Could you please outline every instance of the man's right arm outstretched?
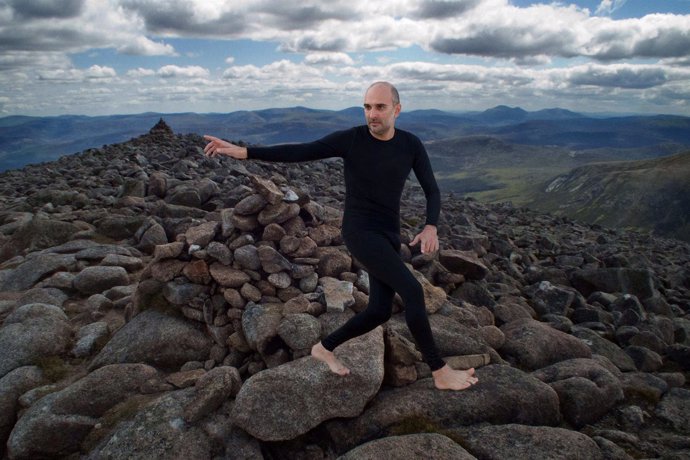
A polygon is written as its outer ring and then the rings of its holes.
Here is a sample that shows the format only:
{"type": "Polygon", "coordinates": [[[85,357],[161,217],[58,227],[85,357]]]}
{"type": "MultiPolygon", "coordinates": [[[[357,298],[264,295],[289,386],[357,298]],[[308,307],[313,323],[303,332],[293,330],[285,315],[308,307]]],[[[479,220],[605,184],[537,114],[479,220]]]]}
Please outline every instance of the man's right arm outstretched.
{"type": "Polygon", "coordinates": [[[338,131],[313,142],[290,144],[283,144],[266,147],[241,147],[213,136],[205,135],[204,138],[209,141],[204,150],[205,154],[210,157],[225,156],[237,159],[254,159],[275,162],[297,162],[310,161],[334,157],[343,157],[352,143],[354,130],[338,131]]]}

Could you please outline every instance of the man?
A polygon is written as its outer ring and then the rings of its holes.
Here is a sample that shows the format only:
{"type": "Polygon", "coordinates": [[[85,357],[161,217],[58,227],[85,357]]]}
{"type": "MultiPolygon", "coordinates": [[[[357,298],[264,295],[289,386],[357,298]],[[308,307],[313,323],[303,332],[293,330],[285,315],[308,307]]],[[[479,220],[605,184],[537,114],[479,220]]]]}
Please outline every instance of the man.
{"type": "Polygon", "coordinates": [[[345,341],[361,335],[386,322],[391,317],[393,296],[399,293],[405,305],[406,322],[426,362],[430,365],[436,388],[462,390],[477,382],[473,369],[463,371],[451,369],[441,358],[434,342],[426,311],[422,287],[405,265],[400,256],[400,201],[404,185],[410,171],[414,171],[424,191],[427,202],[426,213],[426,225],[410,244],[419,244],[423,253],[435,252],[439,247],[436,226],[440,211],[440,195],[427,154],[420,140],[410,133],[395,128],[395,121],[401,110],[398,92],[389,82],[376,82],[367,89],[364,100],[364,108],[367,125],[336,132],[312,143],[243,148],[211,136],[204,136],[209,141],[204,150],[207,156],[225,155],[237,159],[256,159],[268,161],[291,162],[308,161],[332,157],[342,157],[344,161],[346,193],[342,230],[343,239],[349,251],[366,269],[370,277],[369,306],[312,348],[311,353],[314,358],[327,364],[331,371],[343,376],[349,374],[349,369],[334,355],[333,350],[345,341]]]}

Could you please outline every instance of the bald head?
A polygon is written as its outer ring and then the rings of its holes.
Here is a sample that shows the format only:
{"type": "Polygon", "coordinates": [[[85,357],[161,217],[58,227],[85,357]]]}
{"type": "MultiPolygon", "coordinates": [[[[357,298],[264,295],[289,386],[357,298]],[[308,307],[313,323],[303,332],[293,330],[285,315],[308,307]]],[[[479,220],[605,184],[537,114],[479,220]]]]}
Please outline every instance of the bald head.
{"type": "Polygon", "coordinates": [[[376,138],[382,140],[389,140],[394,136],[395,130],[395,121],[401,110],[398,93],[394,86],[387,82],[376,82],[369,87],[366,92],[364,98],[364,105],[365,117],[371,134],[376,138]]]}
{"type": "Polygon", "coordinates": [[[395,86],[388,82],[384,81],[379,81],[370,85],[366,92],[375,87],[383,87],[387,88],[390,92],[392,97],[393,104],[396,105],[400,103],[399,93],[395,86]]]}

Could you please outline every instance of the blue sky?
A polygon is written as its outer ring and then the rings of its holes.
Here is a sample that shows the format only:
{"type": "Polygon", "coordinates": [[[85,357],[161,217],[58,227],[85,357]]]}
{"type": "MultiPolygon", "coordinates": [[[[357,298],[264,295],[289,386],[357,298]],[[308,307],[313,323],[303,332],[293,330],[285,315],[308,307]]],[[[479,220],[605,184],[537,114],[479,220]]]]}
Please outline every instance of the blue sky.
{"type": "Polygon", "coordinates": [[[404,110],[431,108],[450,110],[482,110],[501,104],[533,110],[555,107],[587,112],[666,113],[690,115],[690,0],[582,0],[578,1],[476,0],[346,0],[285,2],[281,0],[0,0],[0,115],[116,114],[147,112],[221,112],[302,105],[315,108],[340,109],[361,104],[363,90],[374,80],[389,80],[400,88],[404,110]]]}

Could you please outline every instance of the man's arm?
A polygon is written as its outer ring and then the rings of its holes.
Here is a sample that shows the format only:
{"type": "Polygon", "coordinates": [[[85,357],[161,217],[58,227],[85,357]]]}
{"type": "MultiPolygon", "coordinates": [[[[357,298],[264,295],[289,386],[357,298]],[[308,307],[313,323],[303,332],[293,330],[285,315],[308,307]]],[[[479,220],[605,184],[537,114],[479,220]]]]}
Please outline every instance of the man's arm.
{"type": "Polygon", "coordinates": [[[265,147],[240,147],[212,136],[204,136],[209,142],[203,151],[209,156],[223,155],[238,159],[254,159],[275,162],[297,162],[310,161],[334,157],[344,157],[352,142],[353,130],[337,131],[314,142],[289,144],[283,144],[265,147]]]}
{"type": "Polygon", "coordinates": [[[435,179],[429,158],[421,141],[417,140],[419,143],[419,149],[417,153],[413,167],[414,172],[425,194],[426,202],[426,219],[424,228],[412,241],[409,245],[414,245],[421,242],[420,248],[422,253],[434,252],[439,249],[439,244],[436,226],[438,222],[441,208],[440,190],[435,179]]]}

